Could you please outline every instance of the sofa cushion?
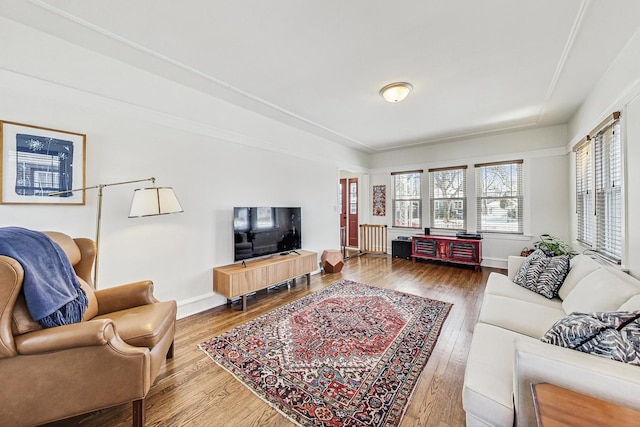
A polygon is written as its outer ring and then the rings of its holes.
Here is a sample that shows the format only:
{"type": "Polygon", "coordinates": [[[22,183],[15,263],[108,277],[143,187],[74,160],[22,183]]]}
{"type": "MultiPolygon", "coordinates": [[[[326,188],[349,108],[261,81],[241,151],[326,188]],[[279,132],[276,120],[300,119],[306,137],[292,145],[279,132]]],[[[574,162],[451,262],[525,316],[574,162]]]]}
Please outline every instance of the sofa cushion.
{"type": "MultiPolygon", "coordinates": [[[[11,323],[13,335],[18,335],[43,329],[41,325],[32,318],[27,306],[23,291],[18,296],[12,314],[12,321],[11,323]]],[[[92,288],[82,279],[78,277],[79,282],[87,297],[88,305],[83,316],[83,320],[90,320],[98,313],[98,304],[92,288]]]]}
{"type": "Polygon", "coordinates": [[[502,296],[530,302],[553,308],[561,308],[562,301],[558,298],[549,299],[539,294],[520,286],[516,286],[507,276],[496,272],[491,272],[487,281],[484,293],[492,295],[498,295],[502,296]]]}
{"type": "Polygon", "coordinates": [[[541,341],[618,361],[636,365],[640,365],[640,310],[631,312],[613,312],[573,313],[559,320],[546,332],[541,341]]]}
{"type": "Polygon", "coordinates": [[[611,268],[602,267],[597,269],[582,279],[566,297],[563,302],[562,306],[567,314],[577,312],[581,313],[614,311],[633,296],[640,293],[640,283],[634,278],[624,273],[611,268]]]}
{"type": "Polygon", "coordinates": [[[636,295],[632,297],[619,307],[616,311],[635,311],[640,310],[640,295],[636,295]]]}
{"type": "Polygon", "coordinates": [[[479,323],[475,327],[467,359],[462,396],[462,400],[464,411],[488,425],[512,426],[514,418],[513,393],[513,375],[514,341],[520,335],[509,331],[489,325],[479,323]]]}
{"type": "Polygon", "coordinates": [[[569,255],[562,255],[553,257],[540,257],[534,259],[530,262],[524,278],[521,282],[513,281],[517,284],[527,289],[550,299],[555,297],[566,276],[569,269],[569,255]]]}
{"type": "Polygon", "coordinates": [[[556,305],[555,307],[542,305],[530,302],[502,296],[496,295],[485,294],[479,318],[479,322],[489,324],[503,328],[538,339],[558,320],[566,315],[562,308],[562,303],[558,300],[546,300],[556,305]]]}
{"type": "Polygon", "coordinates": [[[570,269],[562,285],[558,291],[558,295],[563,301],[579,282],[585,277],[594,271],[604,266],[586,255],[581,254],[572,258],[570,264],[570,269]]]}

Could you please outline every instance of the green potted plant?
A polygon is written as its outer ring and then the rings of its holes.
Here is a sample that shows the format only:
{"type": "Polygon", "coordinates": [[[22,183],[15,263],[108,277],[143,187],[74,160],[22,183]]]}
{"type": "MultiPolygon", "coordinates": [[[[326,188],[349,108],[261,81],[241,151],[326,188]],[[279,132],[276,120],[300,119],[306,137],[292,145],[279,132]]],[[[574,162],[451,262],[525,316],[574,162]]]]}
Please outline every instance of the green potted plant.
{"type": "Polygon", "coordinates": [[[534,243],[535,247],[541,249],[548,256],[568,255],[571,257],[577,255],[577,252],[573,250],[569,244],[555,237],[548,234],[540,234],[540,240],[534,243]]]}

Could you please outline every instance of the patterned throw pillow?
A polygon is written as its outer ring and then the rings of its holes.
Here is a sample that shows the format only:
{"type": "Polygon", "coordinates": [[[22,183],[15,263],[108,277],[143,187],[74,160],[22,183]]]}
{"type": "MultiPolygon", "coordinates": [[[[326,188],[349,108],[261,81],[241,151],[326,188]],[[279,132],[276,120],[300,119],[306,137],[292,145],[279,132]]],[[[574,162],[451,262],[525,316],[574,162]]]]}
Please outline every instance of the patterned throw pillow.
{"type": "Polygon", "coordinates": [[[514,283],[519,285],[544,296],[549,299],[554,298],[568,273],[570,265],[569,256],[565,255],[551,257],[547,257],[542,250],[537,249],[530,255],[526,259],[514,277],[514,283]]]}
{"type": "Polygon", "coordinates": [[[517,284],[522,285],[526,278],[529,269],[532,263],[541,258],[546,258],[546,256],[542,250],[537,249],[527,256],[518,270],[515,274],[513,281],[517,284]]]}
{"type": "Polygon", "coordinates": [[[559,320],[546,332],[541,341],[547,343],[572,349],[626,363],[640,365],[640,310],[630,312],[611,312],[573,313],[559,320]]]}

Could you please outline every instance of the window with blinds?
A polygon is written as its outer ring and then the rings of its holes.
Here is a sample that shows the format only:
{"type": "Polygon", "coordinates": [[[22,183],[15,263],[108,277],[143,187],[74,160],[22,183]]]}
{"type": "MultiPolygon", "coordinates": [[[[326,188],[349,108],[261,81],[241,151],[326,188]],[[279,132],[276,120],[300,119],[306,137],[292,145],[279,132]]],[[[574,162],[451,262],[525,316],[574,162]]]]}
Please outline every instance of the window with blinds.
{"type": "Polygon", "coordinates": [[[511,161],[479,164],[475,164],[476,172],[477,227],[479,232],[489,232],[523,234],[523,191],[522,168],[523,160],[511,161]]]}
{"type": "Polygon", "coordinates": [[[597,126],[592,132],[574,147],[576,155],[576,202],[577,224],[577,239],[601,255],[615,262],[620,263],[622,258],[622,185],[622,153],[620,123],[620,112],[615,112],[597,126]]]}
{"type": "Polygon", "coordinates": [[[577,224],[577,240],[586,244],[592,247],[593,237],[594,218],[593,197],[592,151],[589,137],[585,139],[581,146],[575,150],[576,156],[576,202],[577,224]]]}
{"type": "Polygon", "coordinates": [[[392,203],[393,223],[393,227],[400,227],[421,228],[422,224],[422,192],[421,190],[422,170],[402,172],[395,172],[391,174],[393,178],[393,188],[394,190],[392,203]]]}
{"type": "Polygon", "coordinates": [[[429,169],[430,195],[430,227],[433,229],[443,229],[466,230],[466,173],[467,165],[457,167],[429,169]]]}
{"type": "Polygon", "coordinates": [[[620,125],[619,120],[615,120],[611,125],[600,131],[594,136],[595,186],[596,240],[596,250],[607,256],[619,262],[622,257],[622,170],[620,132],[620,125]]]}

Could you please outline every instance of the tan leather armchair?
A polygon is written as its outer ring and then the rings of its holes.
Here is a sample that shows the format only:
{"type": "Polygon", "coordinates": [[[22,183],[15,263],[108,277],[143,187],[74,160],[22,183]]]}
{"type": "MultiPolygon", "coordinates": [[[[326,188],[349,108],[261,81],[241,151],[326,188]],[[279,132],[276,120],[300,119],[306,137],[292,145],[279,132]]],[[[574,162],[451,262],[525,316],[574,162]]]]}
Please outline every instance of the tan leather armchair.
{"type": "Polygon", "coordinates": [[[175,301],[160,302],[154,298],[152,281],[144,281],[101,290],[93,290],[91,273],[95,259],[95,243],[89,239],[73,239],[63,233],[45,232],[66,252],[87,295],[89,303],[82,322],[74,324],[44,329],[30,317],[21,289],[24,273],[22,266],[12,258],[0,255],[0,424],[17,426],[41,424],[128,402],[133,402],[133,426],[142,426],[145,422],[145,397],[156,378],[164,360],[172,357],[177,307],[175,301]]]}

